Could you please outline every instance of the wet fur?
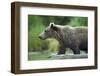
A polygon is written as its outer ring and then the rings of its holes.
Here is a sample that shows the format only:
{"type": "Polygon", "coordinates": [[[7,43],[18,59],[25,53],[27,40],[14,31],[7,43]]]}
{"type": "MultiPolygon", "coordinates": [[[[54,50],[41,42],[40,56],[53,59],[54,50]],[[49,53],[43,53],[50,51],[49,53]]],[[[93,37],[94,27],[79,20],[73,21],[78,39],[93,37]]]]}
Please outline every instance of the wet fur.
{"type": "Polygon", "coordinates": [[[66,26],[66,28],[61,29],[57,31],[59,33],[56,33],[57,37],[56,39],[58,40],[61,46],[60,47],[60,52],[59,50],[58,54],[65,54],[66,48],[68,48],[72,49],[74,54],[80,54],[80,50],[82,50],[86,52],[88,51],[87,48],[88,47],[87,43],[88,45],[87,41],[88,37],[87,39],[87,28],[85,27],[73,28],[75,27],[66,26]],[[58,38],[60,37],[60,39],[58,38]],[[58,36],[59,34],[59,37],[58,36]]]}
{"type": "MultiPolygon", "coordinates": [[[[57,39],[59,42],[60,46],[58,54],[65,54],[66,50],[66,48],[68,48],[72,49],[73,53],[76,54],[80,54],[80,50],[83,50],[87,52],[88,50],[87,51],[88,45],[87,46],[88,42],[87,44],[88,34],[87,36],[88,32],[87,29],[88,31],[87,27],[72,27],[68,25],[64,26],[52,24],[50,24],[48,28],[45,30],[49,30],[49,33],[50,37],[57,39]]],[[[44,36],[48,35],[44,33],[43,33],[44,36]]]]}

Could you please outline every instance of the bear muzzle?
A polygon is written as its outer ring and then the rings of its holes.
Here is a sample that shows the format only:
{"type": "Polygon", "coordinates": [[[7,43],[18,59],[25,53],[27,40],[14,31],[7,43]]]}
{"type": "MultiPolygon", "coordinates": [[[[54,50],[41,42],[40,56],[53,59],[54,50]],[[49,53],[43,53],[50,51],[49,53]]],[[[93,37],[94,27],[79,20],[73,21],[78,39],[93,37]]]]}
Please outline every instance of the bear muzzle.
{"type": "Polygon", "coordinates": [[[46,39],[41,36],[38,36],[40,39],[44,40],[46,39]]]}
{"type": "Polygon", "coordinates": [[[41,39],[43,38],[41,36],[37,36],[41,39]]]}

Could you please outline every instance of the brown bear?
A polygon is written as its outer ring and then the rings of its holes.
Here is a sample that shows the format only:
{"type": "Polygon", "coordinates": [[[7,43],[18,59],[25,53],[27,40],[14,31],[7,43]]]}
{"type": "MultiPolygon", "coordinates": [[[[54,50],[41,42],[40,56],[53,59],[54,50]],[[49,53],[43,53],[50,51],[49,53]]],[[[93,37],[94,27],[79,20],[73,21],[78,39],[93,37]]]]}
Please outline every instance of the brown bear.
{"type": "Polygon", "coordinates": [[[65,54],[66,50],[66,48],[70,48],[73,52],[75,54],[80,54],[80,50],[82,50],[86,52],[88,52],[88,48],[87,50],[88,46],[88,40],[87,42],[88,38],[88,31],[87,27],[72,27],[68,25],[64,26],[53,24],[55,23],[50,23],[48,27],[39,35],[39,38],[44,40],[48,38],[54,38],[58,40],[60,45],[59,51],[58,54],[65,54]]]}

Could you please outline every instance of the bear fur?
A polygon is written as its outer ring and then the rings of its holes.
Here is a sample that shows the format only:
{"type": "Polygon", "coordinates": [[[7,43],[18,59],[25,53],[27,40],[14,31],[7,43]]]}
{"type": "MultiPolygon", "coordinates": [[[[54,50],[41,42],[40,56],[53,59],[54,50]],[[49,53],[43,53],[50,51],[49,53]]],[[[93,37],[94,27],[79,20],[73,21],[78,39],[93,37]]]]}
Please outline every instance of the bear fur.
{"type": "Polygon", "coordinates": [[[44,40],[48,38],[54,38],[58,40],[60,45],[59,51],[58,54],[65,54],[66,50],[66,48],[70,48],[73,52],[75,54],[80,54],[80,50],[82,50],[86,52],[87,54],[88,50],[87,47],[88,49],[88,40],[87,42],[88,38],[88,31],[87,27],[72,27],[68,25],[64,26],[53,24],[55,23],[50,23],[48,27],[39,35],[39,38],[44,40]]]}

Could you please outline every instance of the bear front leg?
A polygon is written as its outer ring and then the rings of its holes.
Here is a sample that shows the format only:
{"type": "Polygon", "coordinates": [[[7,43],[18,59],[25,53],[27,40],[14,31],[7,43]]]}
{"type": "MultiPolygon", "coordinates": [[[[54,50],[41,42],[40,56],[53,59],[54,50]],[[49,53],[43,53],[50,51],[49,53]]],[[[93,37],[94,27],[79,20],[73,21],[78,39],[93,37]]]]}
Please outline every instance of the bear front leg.
{"type": "Polygon", "coordinates": [[[59,50],[58,55],[63,54],[65,54],[66,50],[66,48],[64,47],[60,47],[59,50]]]}
{"type": "Polygon", "coordinates": [[[80,52],[79,48],[72,48],[74,54],[80,54],[80,52]]]}

